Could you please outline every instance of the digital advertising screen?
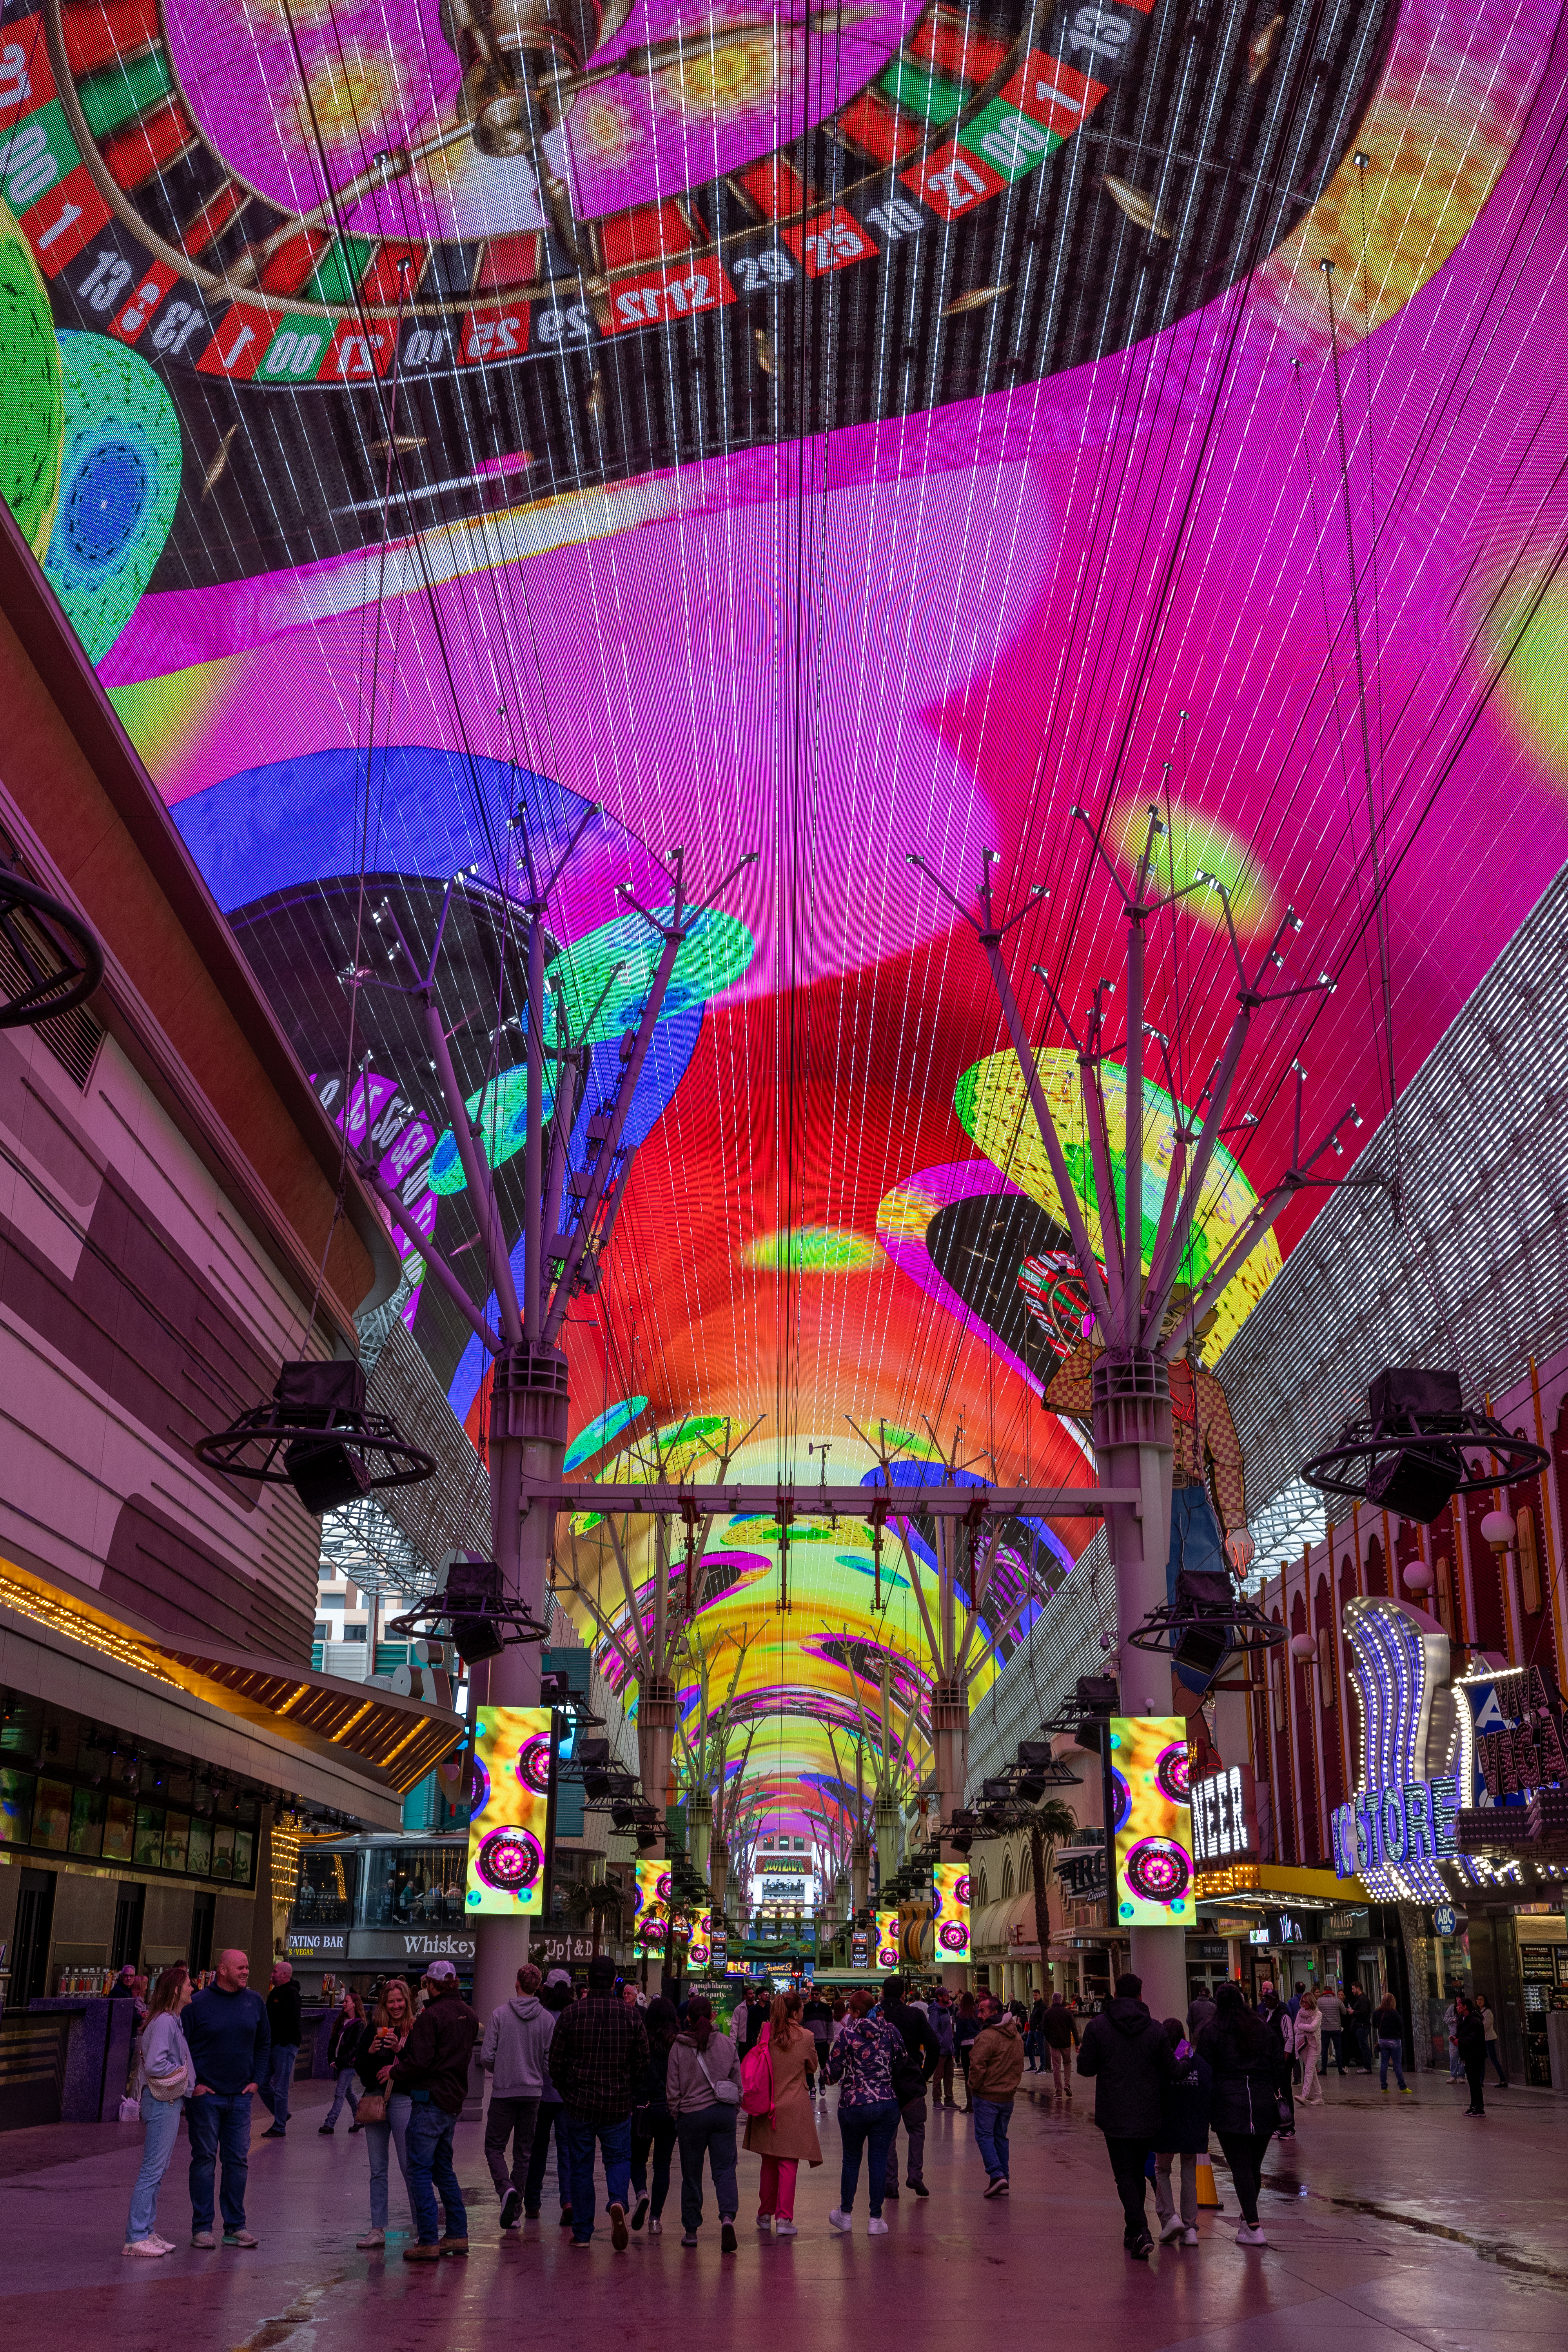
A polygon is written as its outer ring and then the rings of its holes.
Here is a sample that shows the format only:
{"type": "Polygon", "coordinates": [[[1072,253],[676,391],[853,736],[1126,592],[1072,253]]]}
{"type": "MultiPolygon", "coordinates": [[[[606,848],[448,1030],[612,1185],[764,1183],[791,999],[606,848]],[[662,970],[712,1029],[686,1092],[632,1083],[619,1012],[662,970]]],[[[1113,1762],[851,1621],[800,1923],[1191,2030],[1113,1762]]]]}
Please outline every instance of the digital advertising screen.
{"type": "Polygon", "coordinates": [[[1114,1824],[1117,1918],[1124,1926],[1191,1926],[1195,1916],[1185,1718],[1173,1717],[1113,1717],[1110,1724],[1112,1817],[1114,1824]]]}
{"type": "Polygon", "coordinates": [[[474,1728],[474,1769],[476,1794],[469,1822],[465,1906],[468,1916],[541,1916],[544,1912],[548,1874],[549,1828],[554,1717],[552,1708],[486,1707],[477,1717],[474,1728]]]}
{"type": "Polygon", "coordinates": [[[671,1879],[668,1863],[663,1860],[639,1861],[635,1864],[637,1894],[633,1925],[633,1951],[635,1957],[662,1957],[669,1942],[671,1879]]]}
{"type": "Polygon", "coordinates": [[[689,1948],[687,1955],[688,1966],[694,1972],[705,1971],[710,1967],[712,1957],[713,1941],[710,1909],[694,1914],[689,1922],[689,1948]]]}
{"type": "Polygon", "coordinates": [[[874,1914],[876,1935],[875,1967],[889,1972],[896,1971],[900,1964],[900,1913],[896,1909],[879,1909],[874,1914]]]}
{"type": "Polygon", "coordinates": [[[938,1864],[932,1869],[932,1912],[934,1958],[938,1964],[967,1963],[971,1956],[971,1873],[967,1863],[954,1864],[938,1864]]]}

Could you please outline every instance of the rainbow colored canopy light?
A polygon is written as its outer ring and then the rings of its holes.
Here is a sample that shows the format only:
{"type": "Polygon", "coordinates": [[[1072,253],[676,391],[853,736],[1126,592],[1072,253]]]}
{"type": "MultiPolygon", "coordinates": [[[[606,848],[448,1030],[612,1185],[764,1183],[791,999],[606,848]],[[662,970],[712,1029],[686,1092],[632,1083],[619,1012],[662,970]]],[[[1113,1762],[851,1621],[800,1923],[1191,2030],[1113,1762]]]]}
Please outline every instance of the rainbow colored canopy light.
{"type": "MultiPolygon", "coordinates": [[[[992,1163],[1068,1230],[1066,1212],[1016,1061],[1011,1052],[986,1056],[963,1073],[954,1092],[954,1109],[966,1133],[992,1163]]],[[[1201,1288],[1257,1204],[1257,1193],[1231,1153],[1220,1143],[1215,1149],[1178,1275],[1179,1286],[1190,1295],[1201,1288]]],[[[1068,1048],[1041,1047],[1035,1050],[1035,1064],[1091,1241],[1104,1250],[1090,1150],[1079,1091],[1077,1055],[1068,1048]]],[[[1149,1269],[1179,1122],[1192,1129],[1198,1115],[1145,1077],[1143,1090],[1142,1266],[1149,1269]]],[[[1205,1362],[1216,1359],[1258,1302],[1282,1264],[1278,1244],[1269,1233],[1222,1293],[1202,1348],[1205,1362]]],[[[1126,1181],[1126,1073],[1120,1066],[1101,1065],[1115,1215],[1123,1222],[1126,1181]]]]}

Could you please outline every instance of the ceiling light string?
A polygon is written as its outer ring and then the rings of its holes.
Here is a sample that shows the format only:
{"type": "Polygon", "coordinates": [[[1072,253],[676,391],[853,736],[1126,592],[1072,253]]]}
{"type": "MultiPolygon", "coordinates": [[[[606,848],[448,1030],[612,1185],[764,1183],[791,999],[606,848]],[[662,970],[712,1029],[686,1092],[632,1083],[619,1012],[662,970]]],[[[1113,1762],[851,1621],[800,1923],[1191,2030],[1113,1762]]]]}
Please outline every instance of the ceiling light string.
{"type": "Polygon", "coordinates": [[[1326,257],[1321,265],[1326,289],[1336,417],[1359,723],[1363,769],[1384,1031],[1384,1069],[1393,1147],[1392,1202],[1396,1223],[1402,1220],[1403,1171],[1399,1122],[1387,900],[1382,870],[1383,822],[1374,779],[1366,680],[1338,331],[1333,297],[1333,263],[1326,257]]]}

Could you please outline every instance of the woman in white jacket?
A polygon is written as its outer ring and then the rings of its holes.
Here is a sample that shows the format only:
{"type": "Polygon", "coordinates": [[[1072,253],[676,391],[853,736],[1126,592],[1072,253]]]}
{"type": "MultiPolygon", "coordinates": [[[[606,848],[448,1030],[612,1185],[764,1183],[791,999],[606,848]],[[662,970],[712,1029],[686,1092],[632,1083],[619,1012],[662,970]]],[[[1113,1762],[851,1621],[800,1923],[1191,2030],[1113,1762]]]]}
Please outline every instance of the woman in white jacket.
{"type": "Polygon", "coordinates": [[[1303,1996],[1295,2022],[1295,2052],[1302,2068],[1302,2080],[1298,2104],[1307,2105],[1324,2104],[1321,2075],[1321,2061],[1322,2021],[1315,1992],[1308,1990],[1303,1996]]]}
{"type": "Polygon", "coordinates": [[[161,2258],[173,2251],[173,2243],[159,2237],[154,2229],[159,2188],[173,2155],[186,2097],[195,2090],[195,2074],[179,2018],[194,1995],[188,1969],[174,1966],[162,1973],[139,2043],[137,2074],[141,2114],[146,2131],[142,2160],[132,2191],[123,2252],[142,2259],[161,2258]]]}

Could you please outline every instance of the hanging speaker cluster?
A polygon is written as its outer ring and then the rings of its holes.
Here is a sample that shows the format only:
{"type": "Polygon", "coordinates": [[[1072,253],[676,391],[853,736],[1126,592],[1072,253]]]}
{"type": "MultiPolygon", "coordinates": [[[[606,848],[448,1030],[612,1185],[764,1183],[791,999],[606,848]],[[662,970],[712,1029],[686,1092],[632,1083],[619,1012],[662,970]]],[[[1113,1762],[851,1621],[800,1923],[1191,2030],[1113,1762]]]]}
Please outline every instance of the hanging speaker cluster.
{"type": "Polygon", "coordinates": [[[420,1482],[435,1473],[433,1457],[404,1440],[390,1418],[365,1411],[365,1374],[357,1361],[287,1360],[281,1367],[270,1401],[239,1418],[231,1427],[198,1441],[195,1452],[208,1467],[250,1482],[290,1485],[308,1511],[318,1517],[380,1489],[420,1482]]]}
{"type": "Polygon", "coordinates": [[[1456,1495],[1514,1484],[1535,1475],[1548,1464],[1547,1451],[1508,1431],[1491,1415],[1465,1406],[1458,1372],[1397,1366],[1384,1370],[1371,1383],[1366,1420],[1345,1423],[1337,1443],[1304,1464],[1301,1476],[1325,1493],[1368,1504],[1422,1524],[1432,1524],[1456,1495]]]}

